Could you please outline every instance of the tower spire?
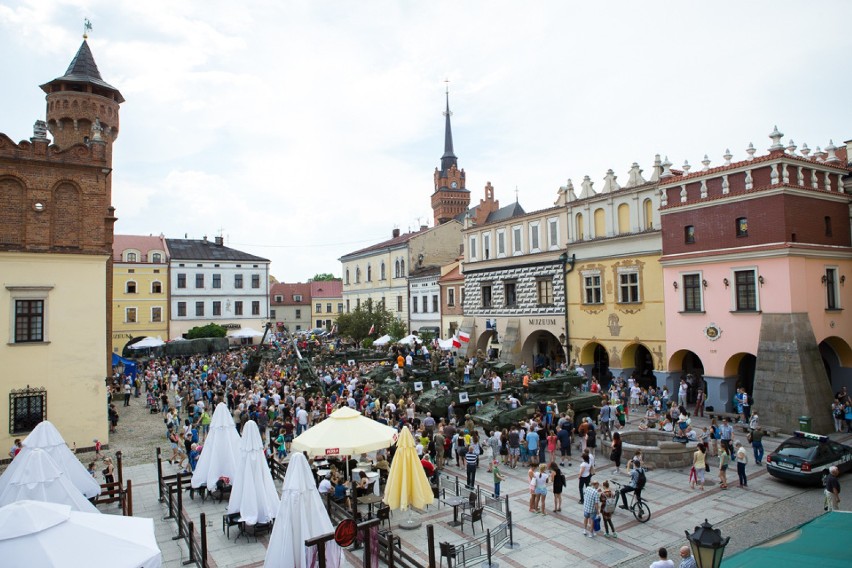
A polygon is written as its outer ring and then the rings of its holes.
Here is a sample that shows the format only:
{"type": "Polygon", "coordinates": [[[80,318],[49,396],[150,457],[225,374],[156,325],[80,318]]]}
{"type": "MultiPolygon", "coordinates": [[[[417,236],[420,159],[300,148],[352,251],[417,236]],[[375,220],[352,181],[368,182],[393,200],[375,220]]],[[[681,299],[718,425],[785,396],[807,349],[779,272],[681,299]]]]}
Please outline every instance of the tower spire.
{"type": "Polygon", "coordinates": [[[457,158],[454,154],[451,125],[451,112],[449,107],[448,88],[449,79],[444,81],[447,83],[445,94],[446,94],[446,109],[444,113],[445,119],[445,132],[444,153],[441,159],[441,169],[445,172],[450,169],[451,166],[457,166],[457,158]]]}

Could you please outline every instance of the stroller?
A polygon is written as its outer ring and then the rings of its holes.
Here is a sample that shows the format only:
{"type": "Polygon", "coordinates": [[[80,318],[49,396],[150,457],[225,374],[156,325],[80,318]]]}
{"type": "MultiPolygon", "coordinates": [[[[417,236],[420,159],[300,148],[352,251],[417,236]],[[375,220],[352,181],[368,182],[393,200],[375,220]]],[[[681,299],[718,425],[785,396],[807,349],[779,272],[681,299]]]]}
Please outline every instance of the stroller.
{"type": "Polygon", "coordinates": [[[147,392],[147,400],[146,405],[149,409],[149,414],[154,414],[159,413],[161,409],[160,406],[159,398],[154,396],[152,392],[147,392]]]}

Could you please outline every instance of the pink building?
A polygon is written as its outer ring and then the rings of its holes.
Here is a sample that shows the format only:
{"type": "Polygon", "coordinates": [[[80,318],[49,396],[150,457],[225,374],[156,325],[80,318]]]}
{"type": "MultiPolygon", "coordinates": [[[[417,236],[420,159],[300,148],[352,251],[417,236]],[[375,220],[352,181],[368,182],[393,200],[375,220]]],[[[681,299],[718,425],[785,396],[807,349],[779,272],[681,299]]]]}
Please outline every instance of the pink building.
{"type": "Polygon", "coordinates": [[[692,171],[687,163],[679,172],[666,164],[660,181],[667,352],[669,388],[674,388],[683,375],[703,376],[710,406],[731,411],[735,389],[743,386],[752,397],[764,424],[796,428],[799,414],[811,415],[817,431],[832,429],[829,409],[833,393],[843,386],[852,387],[852,315],[852,280],[846,287],[846,279],[852,275],[852,182],[848,160],[852,144],[837,149],[832,142],[822,151],[781,144],[782,134],[775,128],[768,154],[757,156],[750,144],[745,161],[731,162],[731,152],[726,152],[724,165],[712,168],[706,156],[700,171],[692,171]]]}

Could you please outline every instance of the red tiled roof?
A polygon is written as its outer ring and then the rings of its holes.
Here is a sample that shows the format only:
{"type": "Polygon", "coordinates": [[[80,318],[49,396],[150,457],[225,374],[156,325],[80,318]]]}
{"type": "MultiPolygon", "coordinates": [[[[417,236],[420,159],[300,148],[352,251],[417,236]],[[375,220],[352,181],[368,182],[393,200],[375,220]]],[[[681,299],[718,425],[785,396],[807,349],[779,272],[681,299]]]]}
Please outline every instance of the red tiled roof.
{"type": "Polygon", "coordinates": [[[310,283],[310,294],[312,298],[342,298],[342,280],[331,280],[329,281],[315,281],[310,283]]]}
{"type": "MultiPolygon", "coordinates": [[[[113,260],[116,262],[122,262],[122,254],[125,250],[132,249],[141,252],[141,257],[137,260],[140,262],[149,262],[147,256],[149,251],[164,251],[168,257],[168,251],[164,239],[158,236],[124,235],[115,234],[113,244],[113,260]]],[[[168,258],[162,258],[164,264],[168,258]]]]}
{"type": "Polygon", "coordinates": [[[451,270],[439,279],[439,283],[445,283],[447,282],[463,280],[464,278],[460,271],[460,265],[457,265],[451,270]]]}
{"type": "Polygon", "coordinates": [[[279,283],[272,286],[270,292],[271,303],[275,305],[309,305],[311,301],[311,287],[310,283],[279,283]],[[275,302],[275,296],[283,296],[282,302],[275,302]],[[292,298],[296,295],[301,295],[301,301],[297,302],[292,298]]]}

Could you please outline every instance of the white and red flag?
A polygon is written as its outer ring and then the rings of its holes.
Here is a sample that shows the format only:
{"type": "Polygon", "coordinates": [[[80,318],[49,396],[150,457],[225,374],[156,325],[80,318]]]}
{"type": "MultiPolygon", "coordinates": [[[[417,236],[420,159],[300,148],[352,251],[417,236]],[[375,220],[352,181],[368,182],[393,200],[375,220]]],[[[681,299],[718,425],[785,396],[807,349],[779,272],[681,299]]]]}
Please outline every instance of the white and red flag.
{"type": "Polygon", "coordinates": [[[368,333],[368,335],[373,335],[375,332],[375,325],[373,324],[370,329],[368,333]]]}
{"type": "Polygon", "coordinates": [[[470,341],[470,337],[468,333],[461,331],[459,333],[459,337],[460,341],[467,343],[470,341]]]}

